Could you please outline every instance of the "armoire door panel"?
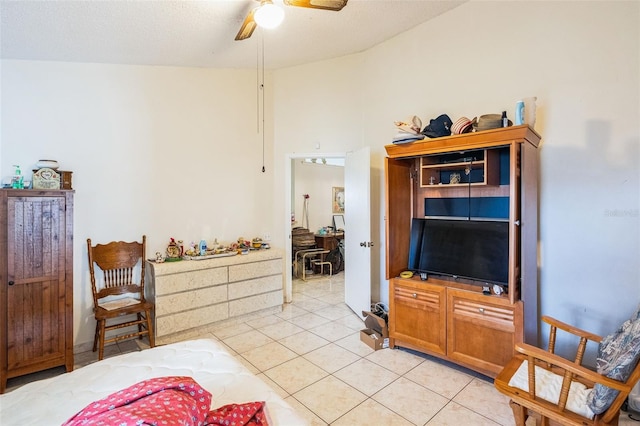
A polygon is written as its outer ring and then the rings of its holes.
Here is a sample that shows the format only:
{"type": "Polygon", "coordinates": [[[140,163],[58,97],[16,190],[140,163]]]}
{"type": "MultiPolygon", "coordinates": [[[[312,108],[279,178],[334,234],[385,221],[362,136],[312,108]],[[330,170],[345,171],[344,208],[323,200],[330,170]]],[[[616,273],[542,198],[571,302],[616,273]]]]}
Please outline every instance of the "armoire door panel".
{"type": "Polygon", "coordinates": [[[50,281],[23,283],[17,282],[8,288],[8,300],[7,313],[8,321],[7,344],[8,369],[20,368],[52,358],[64,357],[65,344],[65,323],[63,314],[65,310],[64,287],[57,281],[50,281]]]}
{"type": "Polygon", "coordinates": [[[446,352],[446,300],[444,287],[419,284],[415,284],[416,281],[395,279],[391,281],[392,289],[391,298],[390,337],[394,338],[401,342],[405,342],[443,356],[446,352]]]}
{"type": "Polygon", "coordinates": [[[72,191],[0,190],[0,206],[3,218],[0,231],[1,246],[6,248],[0,260],[0,276],[4,282],[0,292],[0,300],[7,315],[0,318],[0,393],[4,391],[8,378],[63,365],[69,371],[73,369],[72,298],[73,294],[72,227],[73,198],[72,191]]]}

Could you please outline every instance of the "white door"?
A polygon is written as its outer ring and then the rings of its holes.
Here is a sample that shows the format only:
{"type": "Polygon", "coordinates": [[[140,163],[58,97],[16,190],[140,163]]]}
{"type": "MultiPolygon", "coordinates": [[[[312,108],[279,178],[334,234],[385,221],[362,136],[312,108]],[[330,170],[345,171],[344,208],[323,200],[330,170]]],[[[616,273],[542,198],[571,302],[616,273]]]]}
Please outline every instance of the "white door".
{"type": "Polygon", "coordinates": [[[345,159],[344,181],[345,195],[345,302],[357,315],[362,316],[362,311],[369,311],[371,303],[371,224],[370,191],[370,151],[368,146],[357,151],[347,153],[345,159]]]}

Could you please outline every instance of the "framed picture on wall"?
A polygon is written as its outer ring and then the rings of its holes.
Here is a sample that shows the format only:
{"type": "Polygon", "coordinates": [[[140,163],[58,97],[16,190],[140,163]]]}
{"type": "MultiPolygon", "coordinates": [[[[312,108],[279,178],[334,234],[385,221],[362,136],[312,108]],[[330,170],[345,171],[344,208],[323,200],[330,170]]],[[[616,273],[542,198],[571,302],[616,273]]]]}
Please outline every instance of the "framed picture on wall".
{"type": "Polygon", "coordinates": [[[344,213],[344,204],[345,198],[344,191],[344,187],[332,187],[333,194],[332,199],[332,212],[342,214],[344,213]]]}

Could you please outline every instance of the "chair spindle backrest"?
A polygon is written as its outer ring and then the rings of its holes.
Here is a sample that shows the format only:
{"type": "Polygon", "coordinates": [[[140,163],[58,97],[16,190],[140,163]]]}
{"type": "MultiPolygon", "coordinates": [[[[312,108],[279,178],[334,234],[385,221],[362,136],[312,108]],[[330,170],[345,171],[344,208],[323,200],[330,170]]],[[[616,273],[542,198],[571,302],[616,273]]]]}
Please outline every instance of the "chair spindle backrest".
{"type": "Polygon", "coordinates": [[[119,287],[124,285],[128,285],[133,283],[133,268],[129,267],[128,268],[114,269],[103,270],[105,287],[108,288],[119,287]]]}

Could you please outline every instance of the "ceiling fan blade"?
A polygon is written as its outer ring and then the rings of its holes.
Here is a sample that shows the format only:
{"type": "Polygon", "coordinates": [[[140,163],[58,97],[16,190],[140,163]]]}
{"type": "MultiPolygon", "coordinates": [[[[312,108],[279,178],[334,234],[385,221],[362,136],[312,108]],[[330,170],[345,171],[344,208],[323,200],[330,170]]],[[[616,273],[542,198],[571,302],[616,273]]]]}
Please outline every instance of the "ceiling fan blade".
{"type": "Polygon", "coordinates": [[[250,37],[254,31],[257,25],[254,19],[254,16],[256,9],[252,9],[248,14],[242,24],[239,31],[234,39],[237,41],[246,39],[250,37]]]}
{"type": "Polygon", "coordinates": [[[302,7],[306,8],[321,9],[326,10],[339,11],[346,5],[348,0],[284,0],[284,4],[292,6],[302,7]]]}

